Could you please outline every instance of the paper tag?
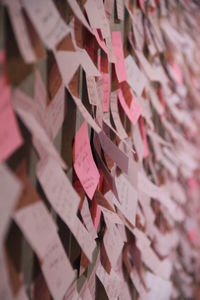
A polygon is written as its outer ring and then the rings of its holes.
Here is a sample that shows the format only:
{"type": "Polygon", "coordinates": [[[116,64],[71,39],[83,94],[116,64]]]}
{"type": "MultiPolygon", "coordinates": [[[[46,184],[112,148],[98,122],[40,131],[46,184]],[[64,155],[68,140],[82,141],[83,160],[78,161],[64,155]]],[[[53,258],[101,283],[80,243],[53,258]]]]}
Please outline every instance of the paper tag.
{"type": "Polygon", "coordinates": [[[111,223],[108,221],[106,221],[107,227],[106,232],[105,232],[103,241],[105,248],[107,254],[112,268],[116,267],[117,261],[120,255],[124,244],[122,240],[118,229],[116,225],[111,223]]]}
{"type": "Polygon", "coordinates": [[[1,162],[5,160],[18,148],[22,145],[23,141],[22,137],[19,130],[16,118],[13,111],[10,98],[11,97],[10,88],[5,82],[5,80],[3,76],[0,80],[0,92],[1,96],[0,107],[0,129],[1,127],[0,134],[0,162],[1,162]]]}
{"type": "Polygon", "coordinates": [[[0,213],[1,211],[0,218],[0,248],[3,241],[10,219],[12,211],[14,208],[22,190],[22,185],[20,181],[15,177],[7,167],[6,165],[2,164],[0,164],[0,188],[1,192],[0,199],[0,213]]]}
{"type": "Polygon", "coordinates": [[[65,223],[69,226],[73,226],[75,217],[77,212],[80,200],[78,195],[71,185],[71,183],[67,177],[64,172],[57,163],[56,161],[51,158],[47,158],[46,160],[41,161],[37,166],[37,176],[44,191],[49,201],[56,211],[60,216],[65,223]]]}
{"type": "Polygon", "coordinates": [[[91,0],[87,0],[85,4],[85,8],[90,24],[93,29],[99,29],[103,28],[104,25],[101,14],[99,14],[99,8],[96,2],[97,1],[91,0]]]}
{"type": "Polygon", "coordinates": [[[115,56],[116,60],[115,67],[116,74],[119,82],[120,83],[127,80],[127,76],[125,62],[124,57],[122,40],[120,31],[113,31],[112,34],[112,43],[115,56]]]}
{"type": "Polygon", "coordinates": [[[129,55],[125,60],[127,75],[127,80],[132,89],[133,89],[138,96],[141,96],[142,93],[146,83],[146,79],[142,72],[140,71],[131,55],[129,55]]]}
{"type": "Polygon", "coordinates": [[[96,166],[93,158],[89,140],[88,133],[88,128],[87,123],[85,120],[84,122],[79,129],[76,134],[74,140],[74,145],[73,149],[74,153],[74,168],[79,179],[83,186],[83,187],[87,194],[90,199],[92,199],[98,184],[100,175],[96,166]]]}
{"type": "Polygon", "coordinates": [[[97,76],[95,77],[101,76],[100,72],[99,71],[92,60],[89,55],[85,49],[79,49],[77,52],[77,56],[76,54],[77,59],[79,59],[81,65],[86,73],[90,76],[97,76]]]}
{"type": "Polygon", "coordinates": [[[89,113],[83,104],[80,98],[75,97],[73,94],[71,94],[74,101],[76,103],[77,107],[81,113],[83,117],[94,130],[96,133],[100,133],[101,131],[101,129],[89,113]]]}
{"type": "Polygon", "coordinates": [[[69,34],[70,30],[69,26],[63,21],[57,10],[55,5],[54,5],[53,1],[49,0],[45,0],[41,2],[25,0],[23,2],[26,10],[33,24],[41,38],[46,45],[49,49],[54,49],[59,42],[68,34],[69,34]]]}
{"type": "Polygon", "coordinates": [[[110,36],[106,38],[106,44],[108,51],[108,59],[110,63],[116,63],[116,59],[113,47],[112,42],[111,36],[110,36]]]}
{"type": "Polygon", "coordinates": [[[126,174],[128,171],[128,157],[121,151],[119,149],[106,135],[103,131],[101,133],[100,131],[99,137],[101,144],[102,148],[111,159],[116,162],[116,163],[122,171],[123,170],[126,174]]]}
{"type": "Polygon", "coordinates": [[[118,19],[123,21],[124,19],[124,5],[123,0],[116,0],[117,14],[118,19]]]}
{"type": "Polygon", "coordinates": [[[104,2],[104,6],[107,18],[110,19],[112,15],[113,10],[114,0],[105,0],[104,2]]]}
{"type": "Polygon", "coordinates": [[[110,300],[114,300],[119,296],[122,283],[116,274],[111,268],[111,270],[110,274],[107,273],[101,264],[100,262],[97,268],[96,273],[99,279],[103,285],[108,296],[110,300]]]}
{"type": "Polygon", "coordinates": [[[145,278],[145,282],[150,291],[145,295],[146,299],[153,300],[157,299],[159,297],[160,300],[168,300],[171,298],[172,288],[172,284],[170,281],[164,280],[157,276],[147,271],[146,274],[145,278]]]}
{"type": "Polygon", "coordinates": [[[65,97],[64,99],[65,92],[63,84],[61,84],[54,97],[51,101],[48,107],[46,103],[47,99],[47,92],[45,86],[43,82],[40,74],[38,70],[36,70],[35,77],[35,91],[34,96],[36,104],[37,113],[36,114],[39,119],[39,121],[47,133],[50,139],[54,140],[64,120],[65,114],[65,97]]]}
{"type": "Polygon", "coordinates": [[[44,110],[46,108],[47,102],[46,104],[47,98],[47,90],[46,90],[44,82],[43,82],[41,74],[39,70],[37,69],[35,70],[34,90],[34,99],[36,103],[39,108],[40,109],[44,110]]]}
{"type": "Polygon", "coordinates": [[[62,219],[70,229],[74,235],[86,255],[91,262],[92,259],[92,253],[94,249],[96,244],[87,231],[76,215],[80,200],[79,197],[73,188],[70,182],[63,171],[55,161],[51,159],[47,159],[46,161],[42,161],[37,168],[37,176],[48,199],[51,204],[55,210],[62,219]]]}
{"type": "Polygon", "coordinates": [[[67,1],[69,4],[72,10],[75,15],[84,26],[91,32],[91,29],[86,19],[77,2],[75,1],[77,0],[67,0],[67,1]]]}
{"type": "Polygon", "coordinates": [[[178,221],[183,220],[184,216],[182,209],[174,203],[170,197],[167,193],[165,189],[161,187],[159,187],[152,183],[143,172],[139,172],[138,179],[138,187],[140,191],[142,191],[149,196],[156,199],[166,207],[167,207],[170,213],[174,219],[178,221]]]}
{"type": "Polygon", "coordinates": [[[131,103],[130,108],[128,106],[125,100],[121,89],[119,89],[118,92],[118,97],[121,105],[129,119],[132,123],[134,125],[136,124],[141,113],[141,108],[140,106],[134,98],[133,96],[131,103]]]}
{"type": "Polygon", "coordinates": [[[27,26],[24,19],[22,12],[22,8],[20,2],[21,1],[15,0],[17,1],[12,1],[12,4],[8,3],[8,11],[9,15],[13,28],[18,45],[20,51],[26,63],[33,63],[37,60],[33,47],[32,47],[28,32],[26,26],[27,26]]]}
{"type": "Polygon", "coordinates": [[[101,0],[95,0],[96,6],[97,6],[98,14],[98,18],[100,18],[101,22],[101,31],[103,38],[107,39],[106,38],[111,36],[110,32],[110,28],[108,20],[107,20],[104,8],[103,1],[101,0]]]}
{"type": "Polygon", "coordinates": [[[139,161],[142,161],[144,156],[144,146],[140,132],[138,124],[136,124],[132,130],[132,134],[135,148],[136,148],[137,156],[138,154],[139,161]]]}
{"type": "Polygon", "coordinates": [[[57,300],[63,299],[67,289],[68,289],[74,279],[75,275],[75,274],[68,259],[66,255],[63,247],[58,237],[52,242],[51,246],[49,246],[48,251],[45,256],[41,267],[44,276],[48,287],[54,299],[57,300]]]}
{"type": "Polygon", "coordinates": [[[74,217],[75,221],[73,228],[70,228],[75,238],[79,244],[83,251],[85,255],[86,255],[90,262],[92,262],[93,252],[96,246],[96,243],[90,234],[86,229],[79,219],[78,217],[74,217]]]}
{"type": "Polygon", "coordinates": [[[132,184],[127,180],[125,176],[121,174],[120,176],[115,178],[116,188],[117,188],[118,196],[120,203],[117,201],[114,202],[115,204],[121,211],[131,224],[135,225],[135,221],[137,205],[137,192],[134,188],[132,184]]]}
{"type": "Polygon", "coordinates": [[[107,112],[109,111],[109,107],[110,93],[110,87],[111,83],[110,82],[110,74],[108,73],[102,73],[103,83],[103,112],[107,112]]]}
{"type": "Polygon", "coordinates": [[[97,106],[98,104],[98,95],[96,82],[94,77],[90,76],[89,77],[86,73],[86,78],[87,86],[88,96],[90,104],[93,105],[97,106]]]}
{"type": "Polygon", "coordinates": [[[96,239],[97,238],[97,234],[92,220],[91,214],[89,209],[88,202],[87,198],[85,198],[82,205],[81,211],[81,215],[83,219],[83,221],[88,231],[93,239],[96,239]]]}
{"type": "Polygon", "coordinates": [[[142,298],[146,295],[146,291],[142,282],[142,281],[139,276],[135,268],[134,267],[130,273],[130,277],[137,291],[141,298],[141,299],[145,299],[146,298],[142,298]]]}
{"type": "Polygon", "coordinates": [[[15,221],[24,234],[39,258],[43,259],[47,253],[49,245],[51,244],[57,234],[57,228],[44,204],[40,201],[27,206],[16,211],[13,216],[15,221]]]}
{"type": "Polygon", "coordinates": [[[65,115],[65,90],[63,85],[62,83],[56,94],[47,108],[46,111],[48,122],[50,134],[52,139],[54,140],[56,137],[64,121],[65,115]]]}
{"type": "Polygon", "coordinates": [[[66,168],[66,164],[58,153],[53,144],[50,140],[48,136],[43,128],[39,123],[37,119],[36,114],[33,103],[31,103],[32,101],[28,99],[30,98],[18,90],[17,90],[14,95],[14,102],[13,100],[14,107],[18,114],[32,134],[34,138],[38,139],[40,146],[42,146],[46,153],[47,153],[52,157],[64,168],[66,168]]]}
{"type": "MultiPolygon", "coordinates": [[[[110,210],[100,205],[99,206],[103,214],[105,219],[111,223],[118,224],[122,225],[123,223],[123,222],[120,218],[117,213],[110,210]]],[[[105,195],[106,197],[106,194],[105,195]]]]}
{"type": "Polygon", "coordinates": [[[110,106],[113,119],[115,126],[119,135],[121,139],[126,139],[128,136],[122,124],[119,114],[118,106],[117,91],[113,91],[115,92],[111,92],[110,102],[110,106]]]}

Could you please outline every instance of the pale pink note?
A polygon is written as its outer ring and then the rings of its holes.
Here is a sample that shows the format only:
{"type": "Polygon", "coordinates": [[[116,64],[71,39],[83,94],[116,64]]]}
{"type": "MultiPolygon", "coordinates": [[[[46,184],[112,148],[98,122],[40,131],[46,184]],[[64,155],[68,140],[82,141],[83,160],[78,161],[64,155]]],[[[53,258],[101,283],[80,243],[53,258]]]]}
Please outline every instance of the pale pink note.
{"type": "Polygon", "coordinates": [[[74,145],[74,168],[79,179],[83,186],[83,187],[87,194],[90,199],[92,199],[98,184],[100,175],[93,158],[88,135],[88,128],[86,120],[79,129],[75,136],[74,145]]]}
{"type": "Polygon", "coordinates": [[[163,115],[164,111],[164,110],[163,106],[158,97],[158,96],[154,90],[149,83],[147,86],[147,92],[149,96],[149,98],[152,104],[159,115],[163,115]]]}
{"type": "Polygon", "coordinates": [[[73,51],[56,51],[55,54],[55,58],[57,62],[63,81],[67,87],[72,78],[78,68],[80,63],[78,59],[77,58],[77,53],[73,51]],[[66,71],[67,69],[67,73],[66,71]]]}
{"type": "Polygon", "coordinates": [[[107,254],[112,267],[115,268],[119,257],[123,248],[124,244],[121,237],[120,233],[116,225],[111,223],[110,222],[106,220],[107,229],[104,235],[103,241],[105,248],[107,254]]]}
{"type": "Polygon", "coordinates": [[[171,264],[168,258],[161,260],[160,259],[156,254],[152,248],[150,244],[150,241],[144,233],[136,228],[133,230],[135,237],[136,235],[136,242],[137,246],[141,252],[142,256],[142,260],[146,266],[156,274],[160,276],[165,279],[168,279],[170,276],[172,268],[171,264]]]}
{"type": "Polygon", "coordinates": [[[86,255],[90,262],[92,262],[92,255],[94,250],[96,246],[96,243],[90,234],[86,229],[82,223],[77,216],[73,219],[75,219],[75,224],[73,228],[71,228],[73,234],[83,251],[85,255],[86,255]]]}
{"type": "Polygon", "coordinates": [[[50,135],[50,138],[55,139],[63,123],[65,116],[65,89],[63,84],[61,84],[56,94],[49,105],[48,106],[46,110],[46,115],[48,122],[48,127],[50,135]]]}
{"type": "Polygon", "coordinates": [[[28,34],[27,26],[24,18],[22,9],[22,5],[19,0],[15,0],[17,1],[12,1],[8,2],[8,11],[9,15],[13,28],[18,45],[20,51],[22,56],[26,63],[32,63],[36,62],[37,59],[28,34]]]}
{"type": "Polygon", "coordinates": [[[69,228],[80,245],[86,255],[91,262],[92,259],[92,253],[95,247],[95,243],[90,235],[76,215],[78,208],[80,199],[78,195],[72,186],[68,178],[57,163],[53,159],[49,158],[49,159],[45,161],[41,161],[37,168],[37,176],[44,191],[49,201],[57,213],[69,228]]]}
{"type": "Polygon", "coordinates": [[[84,49],[80,49],[76,52],[77,54],[77,59],[79,59],[80,63],[82,66],[85,72],[90,76],[100,76],[101,74],[95,65],[93,61],[90,57],[86,50],[84,49]]]}
{"type": "Polygon", "coordinates": [[[140,125],[141,133],[144,145],[144,150],[143,154],[144,158],[149,156],[149,149],[148,142],[147,138],[146,131],[144,124],[144,121],[142,117],[140,120],[140,125]]]}
{"type": "Polygon", "coordinates": [[[147,195],[153,198],[154,198],[164,205],[168,210],[171,215],[174,219],[175,220],[180,221],[184,219],[184,214],[182,208],[175,203],[171,198],[169,194],[164,187],[165,186],[158,186],[151,182],[145,174],[144,172],[139,172],[138,179],[138,189],[143,192],[147,195]]]}
{"type": "Polygon", "coordinates": [[[116,2],[117,12],[117,16],[119,20],[123,20],[124,18],[124,5],[123,0],[117,0],[116,2]]]}
{"type": "Polygon", "coordinates": [[[97,5],[95,1],[93,0],[87,0],[85,4],[85,8],[87,16],[89,20],[90,24],[93,29],[101,29],[103,25],[103,23],[101,15],[99,13],[97,5]]]}
{"type": "Polygon", "coordinates": [[[98,13],[97,15],[99,20],[100,17],[101,25],[101,29],[100,27],[103,37],[106,38],[110,36],[110,26],[108,20],[107,20],[105,11],[104,6],[103,0],[94,0],[97,7],[98,13]]]}
{"type": "Polygon", "coordinates": [[[146,293],[144,286],[144,284],[142,282],[141,278],[140,278],[136,269],[136,268],[133,267],[133,268],[130,273],[130,277],[132,282],[133,282],[135,288],[139,295],[140,295],[141,299],[145,299],[146,298],[142,298],[146,293]]]}
{"type": "Polygon", "coordinates": [[[116,272],[115,273],[112,268],[111,271],[108,275],[101,263],[99,262],[96,270],[96,274],[103,285],[107,294],[109,299],[111,300],[115,300],[119,296],[122,286],[123,283],[119,276],[118,276],[116,272]]]}
{"type": "Polygon", "coordinates": [[[92,299],[95,299],[96,295],[96,273],[95,275],[96,269],[97,263],[96,263],[93,269],[89,279],[88,282],[88,288],[92,297],[92,299]]]}
{"type": "Polygon", "coordinates": [[[152,65],[150,63],[146,58],[142,52],[138,50],[136,50],[136,54],[141,66],[145,73],[148,78],[152,81],[158,81],[162,84],[166,84],[167,80],[165,73],[163,72],[163,68],[160,66],[155,67],[152,65]]]}
{"type": "Polygon", "coordinates": [[[138,194],[135,188],[123,174],[119,175],[121,176],[115,178],[115,181],[118,195],[119,201],[117,201],[114,196],[113,199],[115,204],[121,211],[127,219],[131,224],[135,225],[136,212],[138,204],[138,194]]]}
{"type": "Polygon", "coordinates": [[[72,51],[59,51],[55,52],[55,57],[61,74],[64,82],[67,87],[68,85],[79,66],[81,63],[81,65],[88,76],[99,76],[101,75],[88,54],[84,49],[80,49],[76,52],[72,51]],[[66,73],[66,69],[68,70],[66,73]]]}
{"type": "MultiPolygon", "coordinates": [[[[104,219],[108,220],[111,223],[118,224],[122,225],[123,223],[123,222],[120,218],[117,213],[110,210],[104,207],[99,205],[100,208],[104,216],[104,219]]],[[[104,194],[107,195],[107,194],[108,193],[104,194]]]]}
{"type": "Polygon", "coordinates": [[[42,263],[42,271],[46,281],[48,287],[53,297],[53,299],[58,300],[63,299],[67,289],[68,289],[74,279],[75,275],[69,260],[68,259],[65,253],[65,251],[57,235],[56,237],[52,243],[49,247],[47,252],[42,263]]]}
{"type": "Polygon", "coordinates": [[[145,275],[145,282],[149,291],[146,294],[144,298],[151,300],[159,299],[162,300],[166,300],[171,298],[172,294],[172,282],[168,280],[164,280],[158,276],[155,275],[148,271],[147,271],[145,275]]]}
{"type": "Polygon", "coordinates": [[[71,95],[79,110],[83,117],[94,130],[95,132],[100,133],[101,131],[101,129],[92,117],[88,111],[83,104],[80,98],[78,98],[71,93],[71,95]]]}
{"type": "Polygon", "coordinates": [[[112,15],[113,10],[114,0],[105,0],[104,2],[104,6],[107,18],[110,19],[112,15]]]}
{"type": "Polygon", "coordinates": [[[23,2],[27,13],[29,16],[33,24],[41,38],[48,48],[54,49],[59,42],[68,34],[69,34],[70,30],[69,26],[64,22],[57,9],[53,1],[49,0],[38,1],[34,1],[24,0],[23,2]]]}
{"type": "Polygon", "coordinates": [[[103,81],[104,85],[103,89],[104,93],[103,98],[103,112],[108,112],[109,110],[109,106],[110,90],[110,74],[108,73],[102,73],[103,81]]]}
{"type": "Polygon", "coordinates": [[[97,85],[95,79],[96,78],[92,76],[88,76],[86,73],[86,79],[88,95],[89,101],[91,105],[93,105],[97,106],[99,101],[98,99],[99,95],[98,97],[97,85]]]}
{"type": "Polygon", "coordinates": [[[144,154],[144,147],[143,142],[139,128],[138,124],[136,124],[132,129],[132,136],[135,147],[137,153],[138,159],[141,162],[143,160],[144,154]]]}
{"type": "Polygon", "coordinates": [[[104,90],[104,81],[102,77],[98,80],[97,84],[98,98],[98,103],[96,111],[96,120],[100,127],[102,128],[103,120],[103,106],[104,90]]]}
{"type": "Polygon", "coordinates": [[[10,87],[5,83],[5,78],[1,78],[0,81],[0,129],[1,127],[0,134],[0,162],[4,161],[5,160],[18,148],[22,145],[23,141],[22,137],[19,130],[15,115],[14,114],[12,106],[10,96],[11,98],[10,87]]]}
{"type": "Polygon", "coordinates": [[[108,51],[107,56],[108,54],[108,59],[110,63],[116,63],[116,59],[113,47],[112,42],[111,36],[110,36],[106,38],[106,44],[108,51]]]}
{"type": "Polygon", "coordinates": [[[115,69],[118,80],[120,83],[127,80],[127,76],[125,62],[124,57],[122,40],[120,31],[113,31],[112,34],[112,42],[114,53],[116,58],[115,69]]]}
{"type": "Polygon", "coordinates": [[[121,289],[120,295],[118,299],[121,300],[132,300],[132,295],[130,291],[129,285],[127,281],[123,281],[123,285],[121,289]]]}
{"type": "Polygon", "coordinates": [[[48,153],[50,157],[51,156],[58,161],[61,166],[66,169],[66,164],[56,150],[52,142],[51,142],[44,129],[38,121],[37,116],[37,112],[33,103],[28,96],[19,90],[16,90],[14,95],[14,99],[13,103],[15,109],[26,126],[32,134],[34,138],[38,140],[40,147],[42,146],[46,153],[48,153]]]}
{"type": "Polygon", "coordinates": [[[78,195],[72,186],[71,183],[65,173],[55,160],[49,157],[40,162],[37,166],[37,176],[42,187],[49,201],[56,211],[60,216],[65,223],[70,227],[72,227],[75,221],[74,218],[77,212],[80,200],[78,195]]]}
{"type": "Polygon", "coordinates": [[[70,287],[67,291],[64,296],[63,300],[78,300],[76,299],[80,300],[79,297],[79,295],[77,289],[77,281],[74,281],[73,284],[72,283],[70,287]]]}
{"type": "Polygon", "coordinates": [[[47,90],[46,90],[44,82],[43,82],[41,74],[39,70],[37,69],[35,70],[34,91],[34,99],[36,103],[39,107],[39,109],[43,110],[47,107],[46,106],[47,90]]]}
{"type": "Polygon", "coordinates": [[[86,285],[86,288],[85,288],[83,293],[81,295],[82,299],[85,300],[92,300],[93,299],[89,289],[86,285]]]}
{"type": "MultiPolygon", "coordinates": [[[[36,69],[35,73],[34,92],[34,103],[35,107],[34,110],[36,110],[35,115],[36,116],[38,121],[42,126],[45,130],[47,133],[49,137],[50,135],[50,124],[48,124],[48,119],[46,111],[47,91],[41,75],[38,69],[36,69]]],[[[35,137],[33,143],[40,155],[42,154],[42,151],[38,148],[40,148],[38,140],[37,141],[35,137]]]]}
{"type": "Polygon", "coordinates": [[[110,107],[112,115],[113,120],[117,131],[119,135],[120,139],[122,139],[122,140],[128,137],[128,136],[122,124],[120,117],[118,108],[117,91],[112,91],[110,97],[110,107]]]}
{"type": "Polygon", "coordinates": [[[42,260],[48,251],[48,248],[51,244],[54,238],[57,234],[57,228],[47,209],[44,204],[40,200],[19,210],[14,213],[14,219],[17,224],[22,231],[39,258],[42,260]]]}
{"type": "Polygon", "coordinates": [[[22,188],[21,182],[15,177],[7,167],[6,165],[2,164],[0,164],[0,192],[1,190],[0,197],[0,246],[2,243],[2,241],[5,235],[10,219],[12,211],[13,210],[20,195],[22,188]]]}
{"type": "Polygon", "coordinates": [[[82,218],[85,225],[92,238],[95,239],[97,238],[97,234],[93,223],[92,218],[89,207],[87,198],[85,196],[85,198],[82,205],[81,212],[80,210],[82,218]]]}
{"type": "Polygon", "coordinates": [[[105,152],[119,167],[123,172],[128,173],[128,167],[129,161],[128,156],[117,147],[115,143],[112,142],[106,134],[102,131],[101,131],[99,135],[101,146],[105,152]]]}
{"type": "Polygon", "coordinates": [[[141,114],[141,108],[139,104],[134,98],[134,96],[132,99],[130,109],[127,105],[122,92],[120,88],[118,91],[118,97],[121,105],[129,119],[132,123],[134,126],[137,123],[138,119],[141,114]]]}
{"type": "Polygon", "coordinates": [[[67,1],[69,4],[72,10],[75,15],[79,20],[88,30],[89,31],[91,32],[91,29],[81,9],[79,5],[76,0],[67,0],[67,1]]]}
{"type": "Polygon", "coordinates": [[[146,83],[146,78],[140,70],[131,55],[128,55],[125,60],[126,69],[127,73],[127,81],[133,90],[134,90],[137,95],[137,96],[141,96],[146,83]]]}

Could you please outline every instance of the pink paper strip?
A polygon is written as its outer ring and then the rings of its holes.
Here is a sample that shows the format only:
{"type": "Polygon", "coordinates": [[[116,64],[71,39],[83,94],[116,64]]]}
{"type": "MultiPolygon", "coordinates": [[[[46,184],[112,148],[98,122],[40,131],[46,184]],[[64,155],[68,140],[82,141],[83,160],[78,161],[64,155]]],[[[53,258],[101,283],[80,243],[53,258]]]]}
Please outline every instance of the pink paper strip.
{"type": "Polygon", "coordinates": [[[117,32],[112,32],[112,42],[114,53],[116,58],[115,69],[118,80],[120,83],[127,80],[127,76],[125,63],[124,58],[123,48],[121,36],[121,32],[119,31],[115,31],[117,32]]]}
{"type": "Polygon", "coordinates": [[[19,147],[20,147],[23,142],[23,140],[19,130],[15,115],[14,114],[10,99],[11,94],[10,93],[10,87],[5,83],[5,79],[1,77],[0,82],[0,129],[1,127],[0,134],[0,162],[4,161],[5,160],[19,147]]]}
{"type": "Polygon", "coordinates": [[[93,159],[92,152],[90,147],[90,143],[88,135],[88,128],[86,120],[79,129],[75,136],[74,147],[73,152],[74,150],[74,168],[79,179],[85,191],[90,199],[92,199],[98,183],[100,175],[98,170],[93,159]]]}
{"type": "Polygon", "coordinates": [[[137,123],[138,119],[141,114],[141,108],[139,104],[135,101],[134,96],[132,99],[130,109],[128,106],[125,100],[122,92],[120,88],[118,91],[118,96],[120,103],[129,119],[132,123],[134,126],[137,123]]]}
{"type": "Polygon", "coordinates": [[[102,73],[102,75],[104,82],[104,88],[103,103],[103,112],[108,112],[109,110],[109,106],[110,90],[110,74],[108,73],[102,73]]]}

